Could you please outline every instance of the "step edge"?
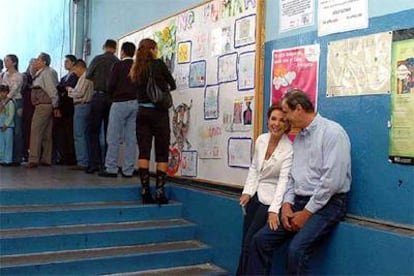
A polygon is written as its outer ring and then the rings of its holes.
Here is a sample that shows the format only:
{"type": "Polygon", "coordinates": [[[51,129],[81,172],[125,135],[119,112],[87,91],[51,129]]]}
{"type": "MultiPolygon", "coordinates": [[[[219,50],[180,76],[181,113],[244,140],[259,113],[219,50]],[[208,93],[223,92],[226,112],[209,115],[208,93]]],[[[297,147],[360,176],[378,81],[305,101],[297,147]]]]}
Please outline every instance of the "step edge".
{"type": "Polygon", "coordinates": [[[187,220],[179,218],[175,218],[171,219],[150,220],[138,221],[132,221],[108,223],[77,224],[64,225],[60,226],[38,227],[16,228],[5,228],[0,230],[0,240],[6,239],[23,238],[28,238],[33,237],[37,238],[46,237],[61,236],[74,234],[93,233],[101,233],[119,231],[139,230],[158,229],[173,228],[183,226],[197,226],[196,224],[187,220]],[[17,234],[5,234],[1,232],[5,231],[12,231],[16,232],[29,230],[30,231],[52,230],[57,229],[67,231],[67,232],[54,233],[44,234],[33,233],[17,234]],[[164,225],[158,226],[151,225],[145,226],[141,226],[137,225],[126,228],[116,228],[117,225],[123,226],[124,225],[133,224],[141,222],[154,222],[152,223],[162,222],[168,221],[172,221],[171,224],[164,225]],[[114,228],[104,229],[92,229],[88,231],[87,226],[114,226],[114,228]],[[78,227],[85,227],[82,229],[75,229],[71,230],[71,228],[75,228],[78,227]],[[35,236],[32,234],[36,234],[35,236]]]}
{"type": "MultiPolygon", "coordinates": [[[[180,241],[157,243],[155,244],[163,244],[163,245],[194,242],[191,246],[184,248],[168,250],[159,250],[148,252],[139,252],[124,254],[126,253],[116,254],[109,254],[101,256],[97,256],[80,258],[59,258],[55,259],[45,262],[30,262],[19,264],[7,264],[7,262],[0,262],[0,271],[4,268],[14,268],[30,266],[43,265],[65,263],[71,262],[100,260],[110,258],[134,257],[135,256],[137,257],[147,255],[151,255],[164,254],[172,252],[198,251],[201,250],[210,250],[211,246],[208,245],[197,240],[183,240],[185,241],[180,241]]],[[[117,246],[115,247],[109,247],[88,249],[74,250],[59,251],[59,253],[70,252],[76,253],[78,251],[102,251],[109,250],[113,248],[123,248],[134,247],[132,246],[117,246]]],[[[11,258],[19,258],[29,256],[50,255],[56,252],[54,251],[49,251],[47,252],[37,253],[33,253],[17,255],[12,255],[11,258]]],[[[140,245],[140,247],[149,247],[155,243],[140,245]]],[[[5,256],[1,255],[0,260],[5,256]]]]}

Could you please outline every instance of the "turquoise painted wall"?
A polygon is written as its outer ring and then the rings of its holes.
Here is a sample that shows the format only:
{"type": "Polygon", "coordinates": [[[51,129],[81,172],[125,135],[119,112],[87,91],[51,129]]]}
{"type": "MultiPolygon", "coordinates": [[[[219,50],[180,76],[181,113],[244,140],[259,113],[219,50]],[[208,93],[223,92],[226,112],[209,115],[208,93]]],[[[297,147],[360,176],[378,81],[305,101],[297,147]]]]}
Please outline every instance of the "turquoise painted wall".
{"type": "Polygon", "coordinates": [[[61,70],[64,57],[69,51],[69,17],[71,0],[38,0],[34,1],[26,0],[16,0],[12,1],[6,0],[0,0],[1,21],[0,26],[0,58],[4,58],[6,54],[16,54],[19,58],[19,71],[25,71],[30,59],[38,56],[40,52],[46,52],[50,54],[52,59],[52,67],[60,74],[65,72],[61,70]]]}
{"type": "MultiPolygon", "coordinates": [[[[265,26],[266,30],[265,37],[266,42],[274,40],[279,38],[286,37],[303,33],[310,31],[315,31],[317,28],[317,14],[315,17],[315,25],[313,26],[300,29],[293,31],[280,34],[278,33],[279,27],[278,15],[279,13],[279,0],[266,0],[266,19],[265,26]]],[[[369,0],[368,2],[369,18],[380,16],[414,8],[414,1],[410,0],[369,0]]],[[[314,5],[317,13],[317,0],[314,0],[314,5]]]]}
{"type": "Polygon", "coordinates": [[[281,49],[317,43],[321,45],[321,53],[319,69],[318,96],[318,111],[323,115],[340,123],[346,130],[350,137],[352,145],[352,174],[353,178],[351,192],[350,202],[348,210],[350,214],[400,224],[414,225],[414,167],[388,163],[389,131],[386,124],[390,118],[390,95],[339,97],[327,98],[324,92],[326,88],[326,66],[327,44],[332,41],[387,31],[414,27],[414,8],[394,13],[370,18],[369,28],[355,31],[318,37],[316,30],[304,30],[299,34],[295,33],[265,42],[265,63],[264,98],[266,102],[263,106],[268,106],[270,97],[271,55],[273,49],[281,49]]]}
{"type": "Polygon", "coordinates": [[[110,0],[91,0],[90,16],[91,20],[90,32],[91,44],[91,54],[88,59],[89,60],[95,55],[102,52],[102,45],[107,38],[117,39],[126,34],[151,24],[161,19],[175,14],[183,10],[196,5],[202,2],[201,0],[176,0],[172,1],[168,0],[120,0],[116,1],[110,0]]]}

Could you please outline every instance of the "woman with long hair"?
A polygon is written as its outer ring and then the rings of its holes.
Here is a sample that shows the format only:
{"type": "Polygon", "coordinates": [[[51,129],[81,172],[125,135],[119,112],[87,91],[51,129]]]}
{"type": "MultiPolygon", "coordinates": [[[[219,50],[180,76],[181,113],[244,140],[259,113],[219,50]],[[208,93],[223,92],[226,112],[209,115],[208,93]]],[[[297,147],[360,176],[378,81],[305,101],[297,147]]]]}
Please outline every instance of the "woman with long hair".
{"type": "Polygon", "coordinates": [[[291,143],[286,134],[290,131],[290,126],[279,102],[269,107],[267,114],[267,122],[268,132],[260,135],[256,140],[254,156],[249,171],[240,200],[240,204],[245,211],[243,227],[243,236],[241,252],[239,260],[239,264],[236,275],[247,275],[247,267],[249,256],[249,249],[253,240],[253,236],[267,223],[272,230],[276,230],[279,226],[279,212],[287,185],[289,172],[291,168],[293,151],[291,143]]]}
{"type": "MultiPolygon", "coordinates": [[[[1,79],[0,84],[4,84],[9,86],[11,91],[7,94],[7,98],[4,104],[5,105],[10,101],[14,101],[15,107],[14,123],[15,127],[14,129],[13,146],[13,160],[12,164],[19,166],[23,160],[23,126],[22,128],[23,120],[23,101],[21,92],[23,85],[23,76],[18,70],[18,65],[19,61],[17,56],[13,54],[8,54],[4,59],[4,64],[7,71],[3,73],[1,79]]],[[[4,107],[0,105],[0,112],[4,107]]]]}
{"type": "Polygon", "coordinates": [[[140,41],[135,56],[135,60],[131,68],[129,75],[132,81],[136,83],[137,87],[139,108],[136,123],[136,132],[139,150],[139,158],[138,162],[140,179],[142,187],[141,193],[142,199],[144,204],[154,203],[154,199],[151,195],[149,185],[149,164],[152,142],[154,137],[156,165],[156,188],[155,201],[159,204],[168,204],[168,198],[166,197],[164,188],[166,179],[166,173],[168,166],[168,161],[170,138],[170,124],[168,109],[161,109],[157,107],[152,103],[147,95],[146,88],[150,73],[158,86],[164,91],[167,89],[172,90],[176,89],[176,85],[172,76],[164,62],[157,58],[158,54],[158,47],[154,40],[146,38],[140,41]]]}

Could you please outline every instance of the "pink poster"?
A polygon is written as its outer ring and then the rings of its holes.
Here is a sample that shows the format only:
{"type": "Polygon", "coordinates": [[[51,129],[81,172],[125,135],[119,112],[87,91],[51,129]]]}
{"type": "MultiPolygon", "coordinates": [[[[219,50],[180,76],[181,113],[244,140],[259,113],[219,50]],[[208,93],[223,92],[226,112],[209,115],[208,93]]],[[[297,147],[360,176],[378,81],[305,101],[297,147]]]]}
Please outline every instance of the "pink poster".
{"type": "Polygon", "coordinates": [[[272,53],[271,98],[271,102],[274,103],[281,99],[282,96],[291,89],[297,88],[303,91],[309,95],[316,109],[318,73],[318,66],[320,50],[318,43],[314,45],[302,46],[294,48],[279,50],[274,50],[272,53]]]}

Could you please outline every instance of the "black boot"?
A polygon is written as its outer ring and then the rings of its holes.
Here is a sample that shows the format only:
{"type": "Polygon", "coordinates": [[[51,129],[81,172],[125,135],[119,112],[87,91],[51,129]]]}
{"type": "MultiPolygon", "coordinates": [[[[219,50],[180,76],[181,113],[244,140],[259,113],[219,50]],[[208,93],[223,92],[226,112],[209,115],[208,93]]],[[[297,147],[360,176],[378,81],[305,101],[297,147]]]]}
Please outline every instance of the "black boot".
{"type": "Polygon", "coordinates": [[[141,191],[141,195],[143,204],[154,204],[155,202],[151,195],[150,190],[149,171],[149,169],[144,169],[140,168],[139,171],[140,178],[142,187],[141,191]]]}
{"type": "Polygon", "coordinates": [[[168,204],[169,201],[167,197],[166,199],[164,187],[166,179],[166,172],[164,172],[157,170],[156,177],[156,193],[155,200],[158,205],[164,204],[168,204]]]}

